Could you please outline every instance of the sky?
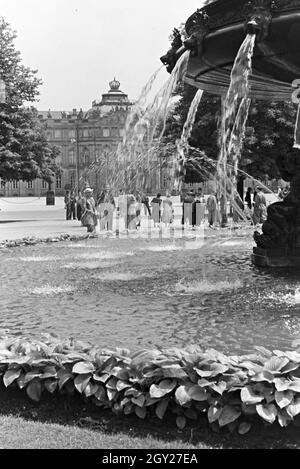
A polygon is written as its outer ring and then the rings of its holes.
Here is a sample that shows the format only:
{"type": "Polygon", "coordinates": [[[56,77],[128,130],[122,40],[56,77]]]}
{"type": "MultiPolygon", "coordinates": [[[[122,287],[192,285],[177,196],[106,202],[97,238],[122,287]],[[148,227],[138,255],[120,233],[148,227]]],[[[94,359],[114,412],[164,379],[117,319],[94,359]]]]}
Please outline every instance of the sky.
{"type": "MultiPolygon", "coordinates": [[[[128,94],[132,100],[137,99],[142,88],[147,82],[152,74],[161,67],[160,57],[166,53],[170,46],[169,37],[174,27],[186,22],[189,16],[202,6],[203,0],[1,0],[1,14],[18,34],[15,44],[21,55],[24,65],[38,70],[38,75],[43,81],[40,91],[39,101],[34,105],[40,110],[62,110],[69,111],[75,108],[89,109],[94,99],[101,100],[101,95],[109,90],[109,83],[114,77],[122,83],[120,89],[128,94]]],[[[168,74],[163,68],[158,74],[158,83],[162,83],[168,78],[168,74]]]]}

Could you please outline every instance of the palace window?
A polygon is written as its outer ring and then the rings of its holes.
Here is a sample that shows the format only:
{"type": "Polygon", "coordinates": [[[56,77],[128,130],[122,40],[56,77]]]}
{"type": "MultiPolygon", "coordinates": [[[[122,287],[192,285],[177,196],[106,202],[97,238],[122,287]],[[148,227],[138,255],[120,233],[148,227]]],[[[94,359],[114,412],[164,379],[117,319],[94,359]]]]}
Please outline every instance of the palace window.
{"type": "Polygon", "coordinates": [[[62,148],[61,146],[57,146],[58,150],[59,150],[59,154],[56,157],[56,162],[57,164],[61,164],[62,162],[62,148]]]}
{"type": "Polygon", "coordinates": [[[75,138],[76,134],[75,135],[75,130],[69,130],[69,138],[75,138]]]}
{"type": "Polygon", "coordinates": [[[54,130],[54,138],[56,139],[60,139],[61,137],[61,130],[54,130]]]}
{"type": "Polygon", "coordinates": [[[71,148],[70,150],[69,148],[68,162],[70,165],[74,165],[75,163],[75,152],[73,148],[71,148]]]}
{"type": "Polygon", "coordinates": [[[13,180],[12,183],[12,187],[13,189],[17,189],[18,187],[18,181],[17,180],[13,180]]]}
{"type": "Polygon", "coordinates": [[[119,137],[120,133],[118,128],[116,127],[112,129],[112,135],[115,137],[119,137]]]}
{"type": "Polygon", "coordinates": [[[89,129],[84,129],[83,132],[83,137],[89,137],[89,129]]]}
{"type": "Polygon", "coordinates": [[[2,189],[5,188],[6,182],[7,181],[1,180],[1,187],[2,189]]]}
{"type": "Polygon", "coordinates": [[[31,181],[27,181],[27,189],[32,189],[33,187],[33,182],[31,181]]]}
{"type": "Polygon", "coordinates": [[[108,128],[104,128],[103,131],[103,137],[109,137],[110,135],[110,129],[108,128]]]}
{"type": "Polygon", "coordinates": [[[82,160],[85,165],[89,164],[89,151],[86,147],[83,151],[82,158],[82,160]]]}
{"type": "Polygon", "coordinates": [[[56,189],[61,189],[62,185],[61,177],[60,175],[56,175],[56,189]]]}
{"type": "Polygon", "coordinates": [[[42,185],[42,189],[46,189],[47,187],[47,182],[44,180],[42,180],[42,184],[40,185],[42,185]]]}

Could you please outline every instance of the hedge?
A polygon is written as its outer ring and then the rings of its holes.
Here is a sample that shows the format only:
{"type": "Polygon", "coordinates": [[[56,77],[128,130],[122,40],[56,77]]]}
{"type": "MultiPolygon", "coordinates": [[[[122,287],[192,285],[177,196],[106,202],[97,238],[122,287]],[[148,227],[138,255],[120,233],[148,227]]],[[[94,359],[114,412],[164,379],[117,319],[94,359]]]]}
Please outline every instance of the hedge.
{"type": "Polygon", "coordinates": [[[213,349],[204,351],[198,346],[190,346],[184,349],[175,348],[156,350],[142,350],[132,353],[128,349],[118,348],[114,350],[101,349],[70,338],[62,341],[50,335],[45,335],[44,341],[30,340],[25,337],[10,337],[5,335],[0,337],[0,375],[5,387],[15,387],[26,390],[28,396],[38,403],[44,392],[74,395],[78,393],[99,407],[108,408],[117,414],[135,414],[142,419],[155,414],[160,420],[167,416],[167,411],[176,414],[176,424],[182,430],[189,419],[196,420],[202,415],[206,415],[209,423],[215,429],[226,427],[231,431],[237,430],[240,434],[246,434],[257,417],[268,425],[278,421],[280,426],[284,427],[296,420],[300,412],[300,350],[290,351],[270,351],[262,347],[255,347],[256,352],[250,355],[238,356],[227,356],[213,349]]]}

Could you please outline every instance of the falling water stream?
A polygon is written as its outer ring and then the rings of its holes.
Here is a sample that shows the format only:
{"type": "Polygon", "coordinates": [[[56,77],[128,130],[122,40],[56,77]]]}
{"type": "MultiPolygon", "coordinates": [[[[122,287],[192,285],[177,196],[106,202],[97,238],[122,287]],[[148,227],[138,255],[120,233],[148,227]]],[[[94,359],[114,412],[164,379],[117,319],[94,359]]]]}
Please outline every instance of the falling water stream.
{"type": "Polygon", "coordinates": [[[249,77],[252,71],[252,60],[255,43],[256,35],[252,34],[248,34],[240,47],[231,72],[231,79],[229,88],[226,97],[222,99],[221,139],[220,144],[220,152],[217,166],[217,170],[220,192],[227,198],[234,202],[236,198],[235,204],[240,216],[243,217],[243,212],[239,208],[239,197],[236,191],[230,194],[230,189],[234,186],[228,184],[228,180],[236,182],[238,162],[241,152],[247,119],[250,105],[249,92],[249,77]],[[230,168],[227,163],[231,163],[230,168]]]}
{"type": "MultiPolygon", "coordinates": [[[[108,175],[108,183],[115,193],[121,190],[130,190],[146,186],[145,173],[150,178],[153,173],[157,168],[157,161],[155,156],[165,130],[166,121],[170,108],[170,101],[173,96],[180,81],[183,79],[189,58],[190,52],[186,51],[178,60],[170,76],[163,86],[156,94],[153,100],[148,104],[148,98],[160,69],[156,73],[152,75],[149,81],[145,86],[136,105],[132,108],[127,118],[125,125],[125,133],[122,141],[119,145],[116,151],[114,150],[108,159],[109,164],[108,175]]],[[[85,173],[84,177],[88,177],[88,174],[95,171],[95,165],[93,165],[85,173]]]]}
{"type": "MultiPolygon", "coordinates": [[[[107,159],[107,166],[108,182],[114,192],[121,190],[129,191],[139,188],[146,188],[149,181],[157,170],[157,155],[160,150],[161,140],[165,130],[166,121],[170,107],[170,102],[180,81],[184,78],[189,58],[191,52],[187,51],[179,58],[170,76],[163,86],[156,94],[153,100],[149,103],[149,96],[161,68],[157,70],[151,77],[143,89],[137,102],[132,108],[126,120],[123,140],[107,159]]],[[[239,158],[241,153],[247,118],[251,101],[248,97],[249,91],[249,78],[252,67],[252,59],[256,36],[248,34],[240,48],[232,69],[230,86],[227,95],[222,100],[222,112],[220,152],[216,170],[216,175],[210,174],[210,179],[215,179],[219,194],[223,193],[235,208],[242,220],[247,220],[243,211],[240,207],[241,203],[235,187],[239,158]]],[[[192,158],[188,157],[189,149],[188,143],[195,120],[197,110],[204,91],[198,90],[191,104],[181,137],[176,143],[177,151],[173,158],[170,182],[170,188],[180,189],[187,159],[193,163],[192,158]]],[[[85,179],[90,173],[100,171],[104,168],[94,163],[84,174],[85,179]]]]}
{"type": "Polygon", "coordinates": [[[189,148],[189,144],[188,144],[192,131],[196,116],[197,111],[203,95],[203,90],[199,89],[196,93],[191,104],[186,121],[184,125],[181,137],[176,143],[178,155],[176,155],[172,165],[174,169],[173,168],[174,180],[174,185],[175,189],[180,190],[181,188],[182,177],[180,176],[183,172],[185,165],[189,148]]]}

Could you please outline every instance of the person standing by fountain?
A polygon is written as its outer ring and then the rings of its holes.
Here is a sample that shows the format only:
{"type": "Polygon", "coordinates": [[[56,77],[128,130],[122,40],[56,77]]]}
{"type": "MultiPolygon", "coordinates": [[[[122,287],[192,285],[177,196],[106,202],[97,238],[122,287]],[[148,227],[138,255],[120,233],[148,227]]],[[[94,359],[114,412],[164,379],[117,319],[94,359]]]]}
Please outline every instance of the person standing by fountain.
{"type": "Polygon", "coordinates": [[[72,189],[70,196],[70,219],[76,220],[76,199],[74,191],[72,189]]]}
{"type": "Polygon", "coordinates": [[[136,224],[136,228],[140,228],[141,226],[141,222],[142,216],[141,211],[142,213],[142,197],[139,191],[137,190],[135,193],[136,205],[135,210],[136,208],[136,219],[137,223],[136,224]]]}
{"type": "Polygon", "coordinates": [[[83,201],[82,194],[79,190],[76,200],[76,210],[77,220],[81,221],[82,211],[82,203],[83,201]]]}
{"type": "Polygon", "coordinates": [[[252,190],[250,186],[247,190],[245,197],[245,199],[244,199],[247,205],[245,206],[247,207],[246,212],[247,220],[248,218],[251,222],[252,225],[253,223],[252,208],[253,206],[251,194],[252,190]]]}
{"type": "Polygon", "coordinates": [[[205,219],[205,199],[201,189],[199,189],[197,194],[196,195],[194,200],[192,209],[193,223],[193,227],[200,226],[201,224],[205,219]]]}
{"type": "Polygon", "coordinates": [[[184,226],[188,220],[188,225],[192,225],[192,205],[194,201],[195,196],[193,191],[190,191],[186,194],[182,196],[183,206],[182,225],[184,226]]]}
{"type": "Polygon", "coordinates": [[[259,187],[256,189],[256,193],[254,201],[253,216],[253,221],[254,225],[261,224],[267,219],[267,205],[265,196],[262,191],[259,187]]]}
{"type": "Polygon", "coordinates": [[[87,232],[90,233],[95,234],[96,232],[96,228],[98,220],[97,218],[96,209],[96,205],[94,199],[92,195],[94,190],[89,187],[86,187],[83,192],[84,196],[82,200],[83,200],[82,206],[83,212],[81,219],[82,223],[82,225],[87,227],[87,232]]]}
{"type": "Polygon", "coordinates": [[[149,197],[145,195],[147,194],[142,194],[141,199],[142,203],[144,206],[144,214],[147,215],[151,216],[151,212],[149,202],[149,197]]]}
{"type": "Polygon", "coordinates": [[[196,196],[195,194],[194,200],[192,203],[192,226],[193,230],[196,229],[197,223],[197,212],[199,211],[198,207],[201,202],[200,201],[200,197],[198,193],[196,196]]]}
{"type": "Polygon", "coordinates": [[[161,203],[162,205],[161,195],[159,192],[156,197],[152,199],[151,203],[152,211],[152,218],[154,222],[154,226],[156,227],[161,221],[161,203]]]}
{"type": "Polygon", "coordinates": [[[250,211],[252,210],[252,205],[251,194],[252,190],[251,187],[248,187],[245,197],[245,199],[244,199],[250,211]]]}
{"type": "Polygon", "coordinates": [[[166,228],[173,223],[174,213],[173,205],[170,194],[169,192],[166,192],[166,198],[163,200],[162,205],[162,210],[163,208],[162,215],[162,222],[164,223],[166,228]]]}
{"type": "Polygon", "coordinates": [[[220,223],[222,228],[225,228],[227,224],[228,220],[227,211],[227,199],[224,193],[223,192],[220,198],[220,223]]]}
{"type": "Polygon", "coordinates": [[[126,219],[127,223],[126,224],[126,228],[130,230],[136,229],[137,225],[136,220],[136,199],[134,195],[132,194],[128,194],[127,199],[127,215],[126,219]]]}
{"type": "Polygon", "coordinates": [[[214,193],[210,193],[207,200],[206,205],[208,212],[208,219],[209,227],[213,227],[214,224],[216,220],[217,208],[217,199],[214,193]]]}
{"type": "Polygon", "coordinates": [[[100,230],[112,231],[113,227],[113,218],[115,207],[115,202],[109,186],[107,185],[101,194],[97,201],[97,208],[99,216],[100,222],[100,230]]]}
{"type": "Polygon", "coordinates": [[[66,220],[70,220],[71,218],[71,205],[70,192],[68,191],[67,190],[64,198],[64,202],[65,206],[64,207],[66,211],[66,220]]]}

